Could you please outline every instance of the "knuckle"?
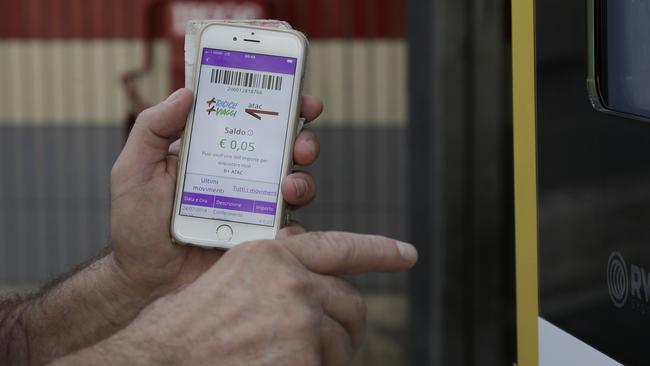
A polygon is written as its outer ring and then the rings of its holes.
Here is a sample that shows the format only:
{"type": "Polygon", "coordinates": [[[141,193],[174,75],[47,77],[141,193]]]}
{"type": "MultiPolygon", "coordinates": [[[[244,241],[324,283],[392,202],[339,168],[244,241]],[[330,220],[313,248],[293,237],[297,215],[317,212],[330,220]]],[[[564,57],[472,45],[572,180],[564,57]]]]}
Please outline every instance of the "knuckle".
{"type": "Polygon", "coordinates": [[[281,286],[286,292],[298,297],[303,298],[308,295],[311,291],[312,287],[309,281],[305,278],[303,278],[307,276],[301,276],[292,271],[286,270],[283,275],[279,276],[280,278],[279,282],[281,286]]]}
{"type": "Polygon", "coordinates": [[[319,316],[314,309],[306,304],[303,303],[295,307],[292,312],[292,316],[287,318],[289,328],[296,331],[300,333],[316,333],[319,328],[317,325],[321,321],[319,316]]]}
{"type": "Polygon", "coordinates": [[[345,234],[344,233],[336,232],[325,232],[322,237],[324,240],[332,245],[342,245],[340,244],[345,243],[348,241],[345,234]]]}
{"type": "Polygon", "coordinates": [[[336,285],[341,293],[345,294],[349,308],[350,313],[355,321],[362,325],[365,323],[367,315],[367,307],[364,296],[362,294],[357,288],[348,282],[342,279],[337,279],[336,285]]]}
{"type": "Polygon", "coordinates": [[[313,309],[303,302],[292,302],[284,305],[282,311],[283,317],[275,319],[273,324],[277,333],[283,337],[286,336],[307,343],[314,343],[319,336],[319,319],[317,314],[313,309]]]}
{"type": "Polygon", "coordinates": [[[319,247],[320,246],[327,248],[325,249],[331,249],[336,250],[341,246],[344,241],[344,237],[341,233],[333,232],[313,232],[314,239],[320,243],[319,247]]]}
{"type": "Polygon", "coordinates": [[[317,249],[329,253],[340,261],[347,262],[354,258],[355,254],[355,246],[348,242],[348,238],[343,233],[333,232],[314,232],[310,233],[312,241],[318,242],[317,249]]]}
{"type": "Polygon", "coordinates": [[[309,234],[309,239],[312,241],[320,242],[324,242],[328,240],[327,237],[326,239],[328,233],[320,231],[314,231],[309,234]]]}
{"type": "Polygon", "coordinates": [[[150,107],[140,112],[136,119],[135,124],[137,126],[149,120],[154,117],[155,111],[155,107],[150,107]]]}
{"type": "Polygon", "coordinates": [[[346,262],[352,260],[356,257],[356,247],[349,239],[345,234],[337,232],[329,232],[323,234],[322,239],[324,244],[326,248],[337,254],[341,261],[346,262]]]}
{"type": "Polygon", "coordinates": [[[296,265],[295,257],[278,241],[258,241],[241,244],[230,250],[227,255],[231,256],[240,261],[246,262],[246,265],[255,265],[259,267],[272,268],[273,278],[267,278],[273,285],[272,287],[282,294],[287,294],[305,296],[309,294],[313,286],[309,274],[296,265]]]}

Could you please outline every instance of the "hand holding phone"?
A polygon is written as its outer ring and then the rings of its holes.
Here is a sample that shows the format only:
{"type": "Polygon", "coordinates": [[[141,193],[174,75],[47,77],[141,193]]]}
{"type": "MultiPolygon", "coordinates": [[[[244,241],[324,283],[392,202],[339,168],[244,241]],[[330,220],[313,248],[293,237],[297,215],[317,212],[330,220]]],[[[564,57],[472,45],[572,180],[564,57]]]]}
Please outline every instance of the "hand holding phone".
{"type": "Polygon", "coordinates": [[[199,52],[201,65],[196,68],[194,104],[188,120],[182,150],[171,232],[176,242],[207,247],[229,248],[239,243],[254,240],[274,238],[284,223],[286,206],[281,191],[282,180],[291,171],[294,139],[297,133],[301,85],[307,46],[304,36],[294,31],[221,24],[213,24],[206,27],[201,34],[199,52]]]}
{"type": "MultiPolygon", "coordinates": [[[[167,292],[192,282],[218,260],[223,253],[219,251],[205,250],[196,247],[172,245],[170,227],[178,166],[179,143],[178,139],[184,128],[193,101],[193,92],[182,88],[165,101],[148,109],[139,116],[125,146],[111,171],[111,241],[113,252],[110,256],[118,279],[131,291],[140,292],[144,298],[167,292]]],[[[314,197],[316,190],[313,178],[307,173],[300,172],[291,174],[283,180],[282,188],[283,198],[294,207],[306,206],[314,197]],[[301,194],[294,188],[303,184],[307,189],[301,194]]],[[[295,141],[293,159],[299,165],[311,165],[315,160],[319,151],[318,137],[310,130],[302,130],[295,141]]],[[[322,103],[317,97],[303,96],[301,115],[309,122],[317,118],[322,110],[322,103]]],[[[288,237],[304,232],[298,224],[282,228],[277,237],[288,237]]],[[[132,293],[122,295],[131,297],[132,293]]]]}

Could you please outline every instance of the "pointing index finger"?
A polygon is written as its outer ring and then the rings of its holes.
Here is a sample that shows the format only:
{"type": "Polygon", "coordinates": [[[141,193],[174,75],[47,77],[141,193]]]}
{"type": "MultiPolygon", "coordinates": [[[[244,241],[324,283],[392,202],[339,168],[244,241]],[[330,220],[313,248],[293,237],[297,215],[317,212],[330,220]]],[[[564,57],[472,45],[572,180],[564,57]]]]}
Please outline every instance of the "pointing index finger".
{"type": "Polygon", "coordinates": [[[293,237],[286,240],[286,248],[293,253],[300,262],[311,271],[327,275],[339,275],[372,272],[395,272],[409,269],[417,262],[418,252],[412,245],[383,237],[366,235],[334,232],[310,233],[293,237]]]}

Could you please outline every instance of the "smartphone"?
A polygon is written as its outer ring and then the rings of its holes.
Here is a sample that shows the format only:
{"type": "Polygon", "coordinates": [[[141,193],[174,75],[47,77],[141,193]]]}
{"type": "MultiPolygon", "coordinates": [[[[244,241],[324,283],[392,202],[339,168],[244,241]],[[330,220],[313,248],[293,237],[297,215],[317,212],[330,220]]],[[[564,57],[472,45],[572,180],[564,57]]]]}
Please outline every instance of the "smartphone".
{"type": "Polygon", "coordinates": [[[274,238],[285,223],[286,206],[280,189],[283,178],[290,173],[293,163],[293,144],[298,132],[301,88],[308,48],[306,38],[296,31],[227,24],[211,24],[202,30],[197,64],[194,77],[194,102],[183,137],[171,231],[173,239],[177,244],[227,249],[243,242],[274,238]]]}

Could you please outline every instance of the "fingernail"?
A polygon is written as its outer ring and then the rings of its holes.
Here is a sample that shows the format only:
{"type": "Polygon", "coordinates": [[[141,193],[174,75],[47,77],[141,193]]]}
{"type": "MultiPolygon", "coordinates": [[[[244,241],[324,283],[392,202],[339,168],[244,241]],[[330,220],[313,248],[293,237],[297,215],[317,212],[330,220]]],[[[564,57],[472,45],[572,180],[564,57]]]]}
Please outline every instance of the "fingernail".
{"type": "Polygon", "coordinates": [[[177,90],[169,96],[168,97],[165,101],[165,103],[171,103],[178,99],[183,90],[184,89],[179,89],[177,90]]]}
{"type": "Polygon", "coordinates": [[[295,182],[295,187],[298,198],[302,198],[307,192],[308,186],[307,188],[307,184],[304,180],[300,179],[296,179],[295,182]]]}
{"type": "Polygon", "coordinates": [[[403,258],[408,260],[409,261],[416,262],[418,258],[418,253],[416,249],[413,245],[406,243],[398,241],[396,241],[397,247],[399,252],[402,257],[403,258]]]}

